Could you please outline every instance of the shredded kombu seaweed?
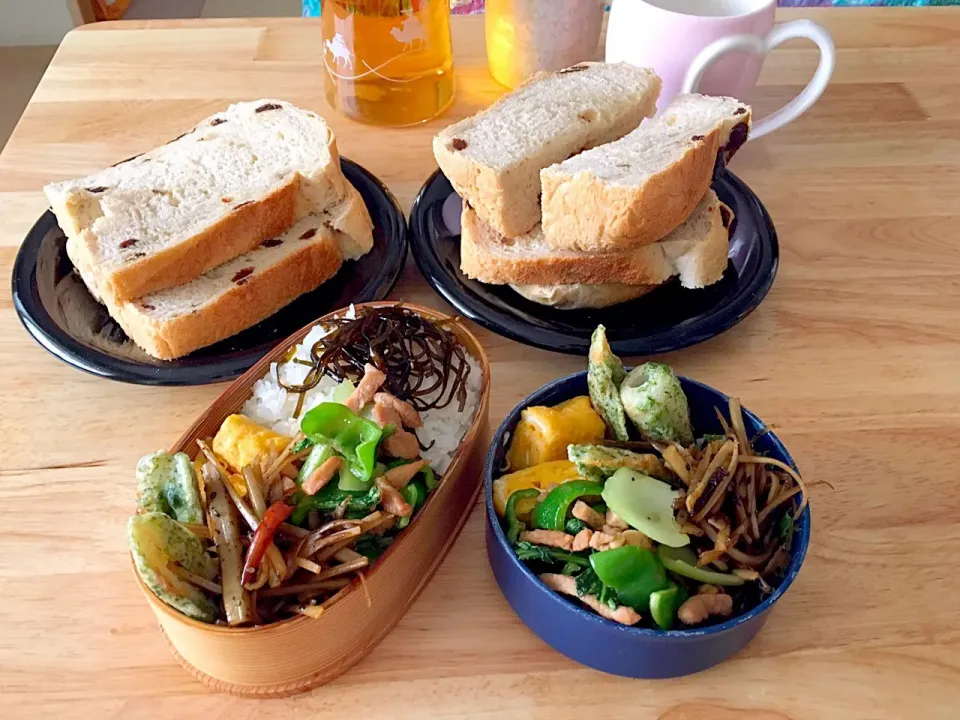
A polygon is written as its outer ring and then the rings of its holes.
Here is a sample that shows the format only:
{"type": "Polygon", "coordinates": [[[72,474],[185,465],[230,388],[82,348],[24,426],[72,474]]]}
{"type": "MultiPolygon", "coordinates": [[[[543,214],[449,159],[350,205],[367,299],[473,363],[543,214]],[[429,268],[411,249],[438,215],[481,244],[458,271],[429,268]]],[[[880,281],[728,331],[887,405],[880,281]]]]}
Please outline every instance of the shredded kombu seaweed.
{"type": "Polygon", "coordinates": [[[302,384],[287,384],[278,377],[279,384],[290,392],[299,393],[296,415],[299,415],[305,393],[316,386],[324,375],[341,382],[345,380],[357,383],[364,374],[364,366],[370,362],[386,375],[384,389],[399,398],[408,402],[419,412],[447,407],[456,399],[461,412],[466,404],[466,383],[470,370],[464,347],[454,333],[444,327],[446,321],[433,322],[398,304],[394,306],[361,310],[355,319],[336,318],[324,323],[332,332],[312,345],[309,361],[296,360],[311,367],[302,384]]]}

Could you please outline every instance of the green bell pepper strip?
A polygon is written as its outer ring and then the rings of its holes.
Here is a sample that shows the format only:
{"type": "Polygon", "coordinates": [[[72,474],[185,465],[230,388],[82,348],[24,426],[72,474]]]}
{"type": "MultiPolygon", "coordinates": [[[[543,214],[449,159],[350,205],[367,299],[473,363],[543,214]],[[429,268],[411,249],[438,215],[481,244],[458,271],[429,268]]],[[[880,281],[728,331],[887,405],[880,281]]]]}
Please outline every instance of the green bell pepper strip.
{"type": "Polygon", "coordinates": [[[354,493],[360,493],[368,491],[373,484],[374,480],[372,478],[368,480],[363,480],[352,472],[348,463],[344,463],[340,468],[339,473],[338,485],[341,490],[354,493]]]}
{"type": "Polygon", "coordinates": [[[505,519],[507,523],[507,535],[508,541],[512,544],[518,542],[519,534],[526,529],[526,524],[517,518],[517,506],[520,500],[535,498],[539,495],[540,490],[536,488],[526,488],[514,491],[510,496],[505,507],[505,519]]]}
{"type": "Polygon", "coordinates": [[[396,526],[399,529],[406,527],[419,507],[421,507],[425,501],[427,493],[426,487],[419,479],[415,479],[400,490],[401,494],[413,510],[410,515],[399,519],[396,526]]]}
{"type": "MultiPolygon", "coordinates": [[[[427,465],[417,474],[416,478],[421,478],[427,492],[432,492],[439,484],[439,480],[431,467],[427,465]]],[[[384,465],[380,463],[377,464],[377,469],[374,473],[375,478],[387,470],[402,466],[414,461],[403,459],[396,459],[388,462],[384,465]]],[[[386,427],[384,436],[386,438],[386,427]]]]}
{"type": "Polygon", "coordinates": [[[687,592],[681,587],[672,583],[668,588],[651,593],[649,601],[650,613],[653,620],[657,627],[663,630],[669,630],[673,626],[679,608],[688,597],[687,592]]]}
{"type": "Polygon", "coordinates": [[[313,445],[310,452],[301,467],[296,480],[297,485],[301,485],[321,465],[336,453],[333,448],[329,443],[322,442],[313,445]]]}
{"type": "Polygon", "coordinates": [[[531,523],[533,527],[548,530],[563,531],[565,526],[567,513],[572,505],[578,500],[584,498],[600,498],[604,485],[586,480],[573,480],[559,485],[549,492],[545,498],[536,506],[531,516],[531,523]]]}
{"type": "Polygon", "coordinates": [[[604,584],[615,589],[621,602],[643,613],[648,610],[651,593],[669,588],[671,583],[667,577],[663,564],[653,551],[639,547],[626,545],[618,548],[594,553],[590,556],[591,567],[604,584]]]}
{"type": "Polygon", "coordinates": [[[407,487],[412,488],[416,491],[415,502],[411,504],[409,498],[408,501],[415,511],[422,507],[425,504],[428,493],[424,482],[419,476],[410,482],[407,487]]]}
{"type": "Polygon", "coordinates": [[[428,493],[433,491],[439,484],[439,480],[432,468],[428,465],[421,471],[421,475],[423,475],[425,487],[428,493]]]}
{"type": "Polygon", "coordinates": [[[382,436],[382,429],[375,423],[358,416],[345,406],[339,403],[325,402],[315,407],[305,414],[301,422],[301,429],[306,436],[318,442],[330,444],[343,457],[351,472],[361,480],[365,482],[371,479],[376,463],[376,450],[382,436]]]}
{"type": "Polygon", "coordinates": [[[704,583],[725,586],[736,586],[744,584],[745,580],[734,574],[724,573],[708,570],[697,566],[697,555],[688,548],[672,548],[660,545],[659,550],[659,557],[665,568],[677,575],[704,583]]]}

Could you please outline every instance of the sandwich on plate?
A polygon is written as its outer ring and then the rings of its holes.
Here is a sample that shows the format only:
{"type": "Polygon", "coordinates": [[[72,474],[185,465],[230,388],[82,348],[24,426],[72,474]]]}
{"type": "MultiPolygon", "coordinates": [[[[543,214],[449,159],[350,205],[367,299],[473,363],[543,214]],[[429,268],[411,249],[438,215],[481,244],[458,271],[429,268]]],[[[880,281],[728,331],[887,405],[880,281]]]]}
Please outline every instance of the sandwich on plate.
{"type": "Polygon", "coordinates": [[[464,201],[461,219],[461,271],[468,277],[489,284],[508,285],[528,300],[565,309],[606,307],[637,298],[676,278],[683,288],[698,289],[719,282],[726,268],[733,213],[710,188],[715,175],[746,141],[751,121],[751,107],[731,98],[681,94],[659,115],[652,117],[661,84],[654,72],[626,65],[587,63],[553,73],[542,74],[480,113],[446,129],[433,140],[438,163],[464,201]]]}
{"type": "Polygon", "coordinates": [[[84,178],[51,184],[43,188],[67,238],[67,253],[90,292],[98,299],[134,342],[155,358],[174,359],[223,339],[253,325],[336,274],[343,262],[366,254],[373,246],[372,223],[362,198],[343,175],[334,135],[321,116],[281,101],[261,100],[237,104],[204,120],[172,142],[84,178]]]}

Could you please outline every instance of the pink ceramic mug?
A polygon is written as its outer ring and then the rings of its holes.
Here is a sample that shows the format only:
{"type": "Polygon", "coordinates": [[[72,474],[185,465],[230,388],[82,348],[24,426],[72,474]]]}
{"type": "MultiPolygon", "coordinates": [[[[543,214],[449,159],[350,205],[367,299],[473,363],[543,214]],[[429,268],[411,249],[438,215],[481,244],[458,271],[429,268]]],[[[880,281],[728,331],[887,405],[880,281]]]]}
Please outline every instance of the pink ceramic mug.
{"type": "Polygon", "coordinates": [[[606,62],[627,62],[637,66],[653,68],[663,79],[663,88],[658,105],[662,110],[677,93],[688,92],[731,96],[746,101],[757,80],[765,55],[788,39],[807,38],[816,43],[820,50],[819,66],[810,82],[796,98],[767,117],[754,121],[750,138],[758,138],[794,120],[814,104],[827,86],[835,64],[835,49],[829,34],[823,27],[808,20],[793,21],[774,27],[776,0],[615,0],[610,14],[606,44],[606,62]]]}

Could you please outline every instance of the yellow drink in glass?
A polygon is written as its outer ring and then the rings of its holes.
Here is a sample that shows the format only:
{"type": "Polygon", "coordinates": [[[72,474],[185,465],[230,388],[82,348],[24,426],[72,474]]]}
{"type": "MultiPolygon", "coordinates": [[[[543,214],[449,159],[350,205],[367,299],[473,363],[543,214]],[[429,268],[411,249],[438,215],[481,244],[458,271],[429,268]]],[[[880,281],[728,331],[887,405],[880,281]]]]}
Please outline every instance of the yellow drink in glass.
{"type": "Polygon", "coordinates": [[[330,105],[358,121],[385,126],[411,125],[428,120],[443,111],[453,101],[454,85],[449,0],[323,0],[321,17],[326,96],[330,105]]]}

